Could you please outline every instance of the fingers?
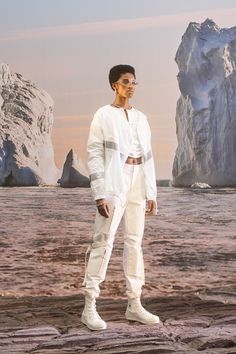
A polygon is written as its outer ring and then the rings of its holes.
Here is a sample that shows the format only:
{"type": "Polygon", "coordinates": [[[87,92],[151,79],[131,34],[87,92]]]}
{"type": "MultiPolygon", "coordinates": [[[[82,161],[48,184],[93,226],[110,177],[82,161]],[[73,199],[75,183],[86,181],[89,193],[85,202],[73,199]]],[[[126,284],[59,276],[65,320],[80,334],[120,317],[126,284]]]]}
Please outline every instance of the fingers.
{"type": "Polygon", "coordinates": [[[152,213],[153,206],[152,205],[152,201],[150,200],[147,201],[146,215],[151,215],[152,213]]]}
{"type": "Polygon", "coordinates": [[[148,215],[152,215],[153,207],[153,201],[149,200],[147,202],[147,206],[146,213],[145,213],[148,217],[148,215]]]}
{"type": "Polygon", "coordinates": [[[157,203],[153,200],[148,200],[147,203],[147,208],[145,214],[145,215],[150,216],[148,215],[153,215],[157,214],[155,212],[157,209],[157,203]]]}
{"type": "MultiPolygon", "coordinates": [[[[97,205],[98,211],[103,217],[108,218],[110,214],[110,212],[108,204],[105,199],[101,199],[97,201],[97,205]]],[[[147,200],[147,207],[145,213],[146,216],[153,215],[157,215],[157,204],[155,200],[147,200]]]]}
{"type": "Polygon", "coordinates": [[[100,214],[101,215],[107,218],[109,217],[109,209],[108,205],[105,201],[101,204],[97,205],[98,211],[100,214]]]}
{"type": "Polygon", "coordinates": [[[105,217],[107,217],[108,219],[109,215],[109,209],[108,204],[105,204],[104,207],[105,217]]]}

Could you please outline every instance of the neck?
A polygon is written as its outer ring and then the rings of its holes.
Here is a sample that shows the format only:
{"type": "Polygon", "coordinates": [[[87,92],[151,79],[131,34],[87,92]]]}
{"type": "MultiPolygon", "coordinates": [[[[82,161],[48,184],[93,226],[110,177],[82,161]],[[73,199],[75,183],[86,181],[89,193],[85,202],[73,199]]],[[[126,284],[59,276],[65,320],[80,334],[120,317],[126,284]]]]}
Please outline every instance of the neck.
{"type": "Polygon", "coordinates": [[[112,104],[116,106],[121,107],[125,109],[130,109],[131,107],[129,103],[129,99],[125,97],[122,97],[117,95],[114,100],[112,104]]]}

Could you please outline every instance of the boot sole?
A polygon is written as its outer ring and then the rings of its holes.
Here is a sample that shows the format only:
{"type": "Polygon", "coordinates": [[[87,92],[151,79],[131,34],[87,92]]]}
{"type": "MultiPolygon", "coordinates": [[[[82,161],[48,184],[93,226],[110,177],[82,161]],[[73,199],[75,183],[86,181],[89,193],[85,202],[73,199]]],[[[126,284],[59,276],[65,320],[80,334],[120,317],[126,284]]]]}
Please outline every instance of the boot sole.
{"type": "Polygon", "coordinates": [[[141,321],[143,320],[139,319],[133,315],[129,313],[126,313],[125,316],[127,320],[139,322],[143,324],[156,324],[160,323],[160,320],[159,319],[151,322],[141,321]]]}
{"type": "Polygon", "coordinates": [[[85,325],[91,330],[96,330],[94,331],[98,330],[96,331],[102,330],[107,328],[107,327],[106,323],[103,327],[95,328],[89,325],[84,318],[82,314],[81,321],[84,325],[85,325]]]}

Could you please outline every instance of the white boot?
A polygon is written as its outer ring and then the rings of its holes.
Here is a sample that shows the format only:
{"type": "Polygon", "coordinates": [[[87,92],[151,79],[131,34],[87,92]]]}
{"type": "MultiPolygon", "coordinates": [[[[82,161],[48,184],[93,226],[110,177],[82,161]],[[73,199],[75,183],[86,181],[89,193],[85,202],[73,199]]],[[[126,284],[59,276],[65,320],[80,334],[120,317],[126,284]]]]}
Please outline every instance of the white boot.
{"type": "Polygon", "coordinates": [[[95,297],[93,297],[85,296],[85,305],[81,318],[81,322],[85,324],[89,329],[94,330],[99,330],[106,329],[107,327],[106,323],[99,315],[96,310],[96,302],[95,297]]]}
{"type": "Polygon", "coordinates": [[[146,324],[155,324],[160,322],[160,320],[158,316],[152,314],[144,309],[140,301],[140,298],[136,298],[132,299],[129,299],[127,309],[125,315],[127,320],[136,321],[146,324]]]}

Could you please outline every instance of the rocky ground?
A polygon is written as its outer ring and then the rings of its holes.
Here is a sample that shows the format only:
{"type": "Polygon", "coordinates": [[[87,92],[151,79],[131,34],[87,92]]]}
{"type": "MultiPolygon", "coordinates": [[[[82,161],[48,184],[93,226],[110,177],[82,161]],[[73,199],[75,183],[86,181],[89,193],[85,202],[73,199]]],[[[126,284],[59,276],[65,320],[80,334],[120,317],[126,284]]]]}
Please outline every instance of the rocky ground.
{"type": "Polygon", "coordinates": [[[128,322],[124,316],[126,306],[125,283],[122,268],[122,224],[118,231],[105,282],[101,285],[101,295],[97,307],[101,316],[108,322],[108,330],[99,332],[92,332],[79,322],[83,304],[81,289],[84,271],[84,254],[88,244],[92,237],[95,209],[89,190],[77,188],[70,189],[44,187],[0,188],[1,203],[0,208],[0,270],[0,354],[39,353],[43,354],[74,353],[140,353],[146,354],[193,353],[236,353],[236,274],[235,253],[236,225],[236,189],[197,190],[159,187],[159,212],[157,216],[147,218],[143,245],[146,273],[146,283],[143,289],[142,302],[146,308],[160,316],[162,324],[151,326],[128,322]]]}

